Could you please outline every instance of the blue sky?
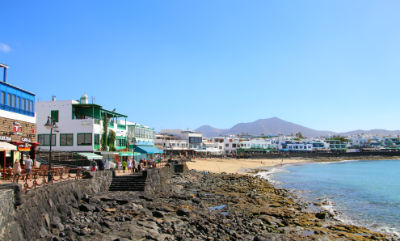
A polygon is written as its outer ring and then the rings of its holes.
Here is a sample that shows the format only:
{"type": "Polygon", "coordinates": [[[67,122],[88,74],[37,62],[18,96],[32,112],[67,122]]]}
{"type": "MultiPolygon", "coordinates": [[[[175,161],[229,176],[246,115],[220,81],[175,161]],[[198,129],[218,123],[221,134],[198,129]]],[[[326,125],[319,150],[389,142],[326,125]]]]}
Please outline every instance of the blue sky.
{"type": "Polygon", "coordinates": [[[2,26],[0,32],[0,61],[9,65],[8,82],[34,92],[40,100],[50,100],[53,94],[59,99],[77,99],[84,93],[95,97],[95,103],[129,116],[129,120],[152,126],[158,130],[165,128],[196,128],[206,123],[219,128],[229,128],[235,124],[274,116],[312,128],[337,131],[379,128],[400,129],[399,93],[400,89],[400,1],[376,0],[357,0],[313,1],[303,0],[281,1],[187,0],[175,1],[19,1],[6,0],[1,3],[2,26]]]}

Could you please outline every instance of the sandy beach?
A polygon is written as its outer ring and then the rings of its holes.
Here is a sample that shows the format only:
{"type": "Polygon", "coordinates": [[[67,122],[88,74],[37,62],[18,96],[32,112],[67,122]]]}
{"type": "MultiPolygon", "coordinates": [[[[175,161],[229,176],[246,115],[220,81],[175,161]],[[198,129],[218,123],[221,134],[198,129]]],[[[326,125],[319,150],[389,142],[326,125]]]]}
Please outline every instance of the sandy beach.
{"type": "Polygon", "coordinates": [[[310,162],[310,159],[293,158],[273,159],[237,159],[207,158],[208,159],[200,158],[192,159],[192,161],[187,163],[189,169],[193,169],[199,171],[208,171],[216,173],[220,173],[224,172],[229,173],[239,173],[243,174],[246,173],[250,173],[254,169],[266,167],[270,167],[279,165],[310,162]]]}

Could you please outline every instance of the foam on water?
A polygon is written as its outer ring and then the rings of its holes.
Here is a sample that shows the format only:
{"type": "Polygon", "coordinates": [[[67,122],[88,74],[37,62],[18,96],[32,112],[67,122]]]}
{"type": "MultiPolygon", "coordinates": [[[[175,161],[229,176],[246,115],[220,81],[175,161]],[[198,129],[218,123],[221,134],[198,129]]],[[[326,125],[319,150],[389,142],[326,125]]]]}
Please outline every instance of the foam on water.
{"type": "Polygon", "coordinates": [[[258,173],[257,176],[265,178],[276,185],[296,191],[302,197],[313,202],[319,200],[323,200],[321,208],[333,214],[337,220],[349,224],[365,226],[377,231],[390,233],[400,237],[400,177],[399,173],[400,167],[400,160],[370,161],[364,161],[346,160],[338,162],[326,162],[297,165],[291,165],[271,168],[267,171],[258,173]]]}

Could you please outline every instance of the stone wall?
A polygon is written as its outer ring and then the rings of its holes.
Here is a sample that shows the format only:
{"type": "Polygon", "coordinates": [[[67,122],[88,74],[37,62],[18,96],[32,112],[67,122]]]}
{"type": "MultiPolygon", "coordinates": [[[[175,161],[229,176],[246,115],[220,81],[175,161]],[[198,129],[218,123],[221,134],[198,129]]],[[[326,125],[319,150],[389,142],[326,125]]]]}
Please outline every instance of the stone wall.
{"type": "Polygon", "coordinates": [[[0,220],[0,234],[7,238],[2,239],[0,235],[0,240],[32,240],[48,235],[53,227],[61,228],[65,218],[69,216],[73,215],[72,207],[78,207],[79,201],[87,195],[91,195],[97,193],[107,191],[112,181],[112,171],[104,171],[100,172],[92,173],[93,177],[89,179],[74,180],[51,184],[21,194],[21,204],[15,207],[15,196],[11,195],[10,190],[0,190],[0,201],[2,205],[1,210],[1,214],[12,214],[0,220]]]}
{"type": "Polygon", "coordinates": [[[174,169],[171,167],[165,167],[163,168],[149,169],[147,170],[147,174],[145,190],[146,193],[151,194],[158,192],[165,191],[167,191],[169,187],[168,182],[169,184],[169,180],[174,173],[174,169]]]}
{"type": "Polygon", "coordinates": [[[0,240],[23,240],[22,233],[21,229],[19,225],[16,221],[16,214],[15,205],[19,202],[18,193],[19,195],[20,186],[15,184],[0,185],[0,189],[0,240]],[[15,230],[15,232],[13,231],[10,230],[15,230]]]}
{"type": "Polygon", "coordinates": [[[177,173],[181,173],[188,169],[186,163],[180,164],[174,164],[170,166],[162,167],[164,168],[148,169],[147,172],[147,176],[146,181],[145,192],[149,194],[153,194],[159,192],[169,191],[171,187],[170,182],[171,179],[173,175],[177,173]]]}

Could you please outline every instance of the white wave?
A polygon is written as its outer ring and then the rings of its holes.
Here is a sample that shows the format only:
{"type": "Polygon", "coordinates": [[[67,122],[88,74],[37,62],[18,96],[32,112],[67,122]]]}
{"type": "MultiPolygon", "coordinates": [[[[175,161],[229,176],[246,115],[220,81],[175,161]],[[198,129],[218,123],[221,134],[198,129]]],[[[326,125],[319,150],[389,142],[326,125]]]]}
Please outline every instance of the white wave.
{"type": "Polygon", "coordinates": [[[273,177],[276,173],[285,172],[290,172],[286,169],[281,167],[273,167],[265,171],[262,171],[256,174],[255,176],[258,177],[263,178],[267,180],[271,183],[273,184],[277,184],[279,182],[275,180],[274,181],[273,177]]]}
{"type": "Polygon", "coordinates": [[[327,161],[313,162],[313,164],[325,165],[327,164],[342,163],[353,162],[366,161],[364,160],[342,160],[338,161],[327,161]]]}
{"type": "Polygon", "coordinates": [[[350,218],[343,213],[337,211],[335,207],[336,205],[333,201],[328,199],[324,199],[321,203],[323,204],[320,207],[328,212],[337,220],[343,223],[348,225],[363,226],[382,233],[386,233],[390,235],[394,235],[395,237],[400,238],[400,230],[396,228],[385,226],[380,225],[382,224],[373,224],[369,223],[369,224],[362,222],[356,221],[350,218]]]}

